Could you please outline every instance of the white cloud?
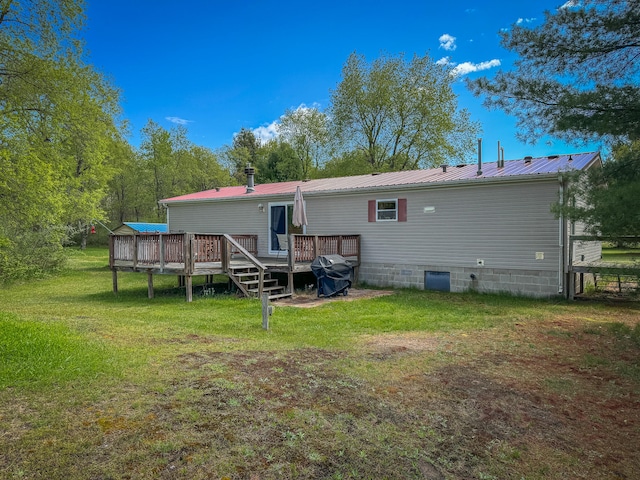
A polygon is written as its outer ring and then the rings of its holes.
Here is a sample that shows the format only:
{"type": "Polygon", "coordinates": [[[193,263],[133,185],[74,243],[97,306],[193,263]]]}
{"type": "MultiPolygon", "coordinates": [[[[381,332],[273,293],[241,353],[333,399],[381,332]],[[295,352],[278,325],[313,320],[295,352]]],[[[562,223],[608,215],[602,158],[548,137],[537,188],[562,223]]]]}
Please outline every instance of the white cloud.
{"type": "MultiPolygon", "coordinates": [[[[263,143],[276,139],[279,135],[280,119],[282,116],[280,118],[271,122],[272,123],[265,124],[252,130],[252,134],[258,139],[263,143]]],[[[294,109],[294,112],[304,114],[308,112],[312,109],[320,109],[320,104],[314,102],[310,107],[303,103],[294,109]]]]}
{"type": "Polygon", "coordinates": [[[464,62],[454,67],[451,72],[451,75],[458,77],[471,73],[485,70],[496,67],[501,65],[500,60],[496,59],[475,64],[471,62],[464,62]]]}
{"type": "Polygon", "coordinates": [[[526,23],[530,23],[535,21],[537,19],[534,17],[532,18],[518,18],[518,21],[517,19],[516,24],[521,25],[519,24],[526,23]]]}
{"type": "Polygon", "coordinates": [[[436,61],[436,65],[447,65],[451,64],[451,62],[450,57],[442,57],[442,58],[436,61]]]}
{"type": "Polygon", "coordinates": [[[191,123],[194,121],[183,119],[179,117],[178,117],[169,116],[164,118],[169,121],[178,125],[188,125],[186,124],[191,123]]]}
{"type": "Polygon", "coordinates": [[[456,49],[457,47],[455,43],[456,39],[457,38],[445,33],[439,37],[440,47],[438,48],[442,48],[448,51],[451,51],[456,49]]]}
{"type": "Polygon", "coordinates": [[[262,143],[267,142],[274,139],[278,137],[278,121],[276,120],[269,124],[258,127],[252,130],[252,131],[256,138],[260,140],[262,143]]]}
{"type": "Polygon", "coordinates": [[[567,0],[563,5],[558,8],[563,9],[564,9],[572,7],[576,7],[580,6],[580,2],[577,0],[567,0]]]}

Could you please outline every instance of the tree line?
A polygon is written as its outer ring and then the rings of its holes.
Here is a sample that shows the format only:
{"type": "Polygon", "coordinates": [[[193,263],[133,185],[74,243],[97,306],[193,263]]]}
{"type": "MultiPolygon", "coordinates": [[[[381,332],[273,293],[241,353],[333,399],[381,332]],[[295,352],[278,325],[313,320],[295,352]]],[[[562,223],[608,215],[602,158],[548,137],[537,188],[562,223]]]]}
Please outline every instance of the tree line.
{"type": "MultiPolygon", "coordinates": [[[[263,183],[422,168],[464,160],[472,154],[480,127],[459,104],[451,86],[457,80],[450,67],[434,62],[428,55],[411,57],[383,55],[371,62],[355,52],[346,59],[340,81],[330,95],[330,104],[324,112],[315,106],[286,110],[277,123],[277,138],[263,142],[248,128],[242,128],[228,144],[214,151],[191,142],[184,125],[166,129],[151,119],[142,129],[140,146],[134,147],[127,140],[127,124],[119,107],[120,91],[86,62],[80,34],[84,16],[81,0],[26,0],[0,2],[0,280],[39,276],[62,266],[65,244],[84,241],[94,220],[114,226],[126,221],[165,221],[159,199],[227,185],[245,183],[244,168],[249,163],[256,168],[256,182],[263,183]]],[[[578,141],[604,138],[613,152],[612,159],[582,184],[590,187],[575,194],[589,195],[596,207],[619,184],[622,198],[637,207],[640,126],[638,72],[640,10],[638,0],[585,0],[582,4],[547,13],[542,26],[530,29],[515,25],[503,35],[503,47],[516,51],[520,59],[513,70],[468,82],[468,87],[491,108],[501,108],[519,118],[522,137],[531,141],[545,134],[578,141]]],[[[614,230],[592,204],[564,212],[587,222],[595,231],[614,230]]],[[[639,219],[620,219],[626,233],[638,230],[639,219]]]]}

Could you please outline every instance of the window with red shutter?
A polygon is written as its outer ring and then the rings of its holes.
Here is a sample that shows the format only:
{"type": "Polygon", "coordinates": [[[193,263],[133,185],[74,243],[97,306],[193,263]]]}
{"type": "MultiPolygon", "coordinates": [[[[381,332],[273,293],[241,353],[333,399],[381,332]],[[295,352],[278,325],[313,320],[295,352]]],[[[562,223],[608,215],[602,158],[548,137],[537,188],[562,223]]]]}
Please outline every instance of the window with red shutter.
{"type": "Polygon", "coordinates": [[[368,222],[386,222],[390,221],[407,222],[407,199],[381,199],[377,200],[368,200],[368,222]]]}

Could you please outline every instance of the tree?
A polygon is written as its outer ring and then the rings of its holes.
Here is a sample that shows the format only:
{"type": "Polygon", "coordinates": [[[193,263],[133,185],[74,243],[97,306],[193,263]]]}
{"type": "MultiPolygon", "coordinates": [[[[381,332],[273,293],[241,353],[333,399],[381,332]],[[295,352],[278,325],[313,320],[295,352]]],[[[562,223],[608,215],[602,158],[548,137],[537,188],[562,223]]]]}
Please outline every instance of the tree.
{"type": "Polygon", "coordinates": [[[115,122],[119,113],[118,92],[98,73],[83,62],[82,42],[75,36],[82,23],[82,2],[73,0],[24,0],[19,2],[5,1],[0,3],[0,179],[0,279],[37,275],[59,266],[62,260],[61,247],[71,232],[84,228],[94,218],[101,214],[99,207],[110,172],[107,154],[110,143],[119,137],[119,127],[115,122]]]}
{"type": "Polygon", "coordinates": [[[177,173],[177,167],[173,155],[173,147],[171,137],[171,133],[150,119],[142,130],[142,139],[140,148],[141,156],[143,163],[143,169],[147,175],[147,179],[152,195],[147,199],[152,204],[155,211],[154,221],[164,221],[164,212],[162,208],[157,202],[161,199],[171,197],[172,190],[171,187],[174,182],[174,178],[177,173]]]}
{"type": "Polygon", "coordinates": [[[588,234],[612,237],[620,243],[624,243],[624,236],[640,236],[640,140],[632,144],[620,145],[614,148],[612,158],[602,164],[602,168],[592,168],[585,172],[576,173],[569,184],[567,199],[564,204],[557,204],[554,209],[558,214],[562,213],[572,220],[584,223],[588,234]]]}
{"type": "Polygon", "coordinates": [[[340,156],[333,158],[324,164],[322,169],[318,172],[319,178],[325,178],[350,176],[374,173],[376,171],[366,158],[365,152],[361,151],[349,151],[340,156]]]}
{"type": "Polygon", "coordinates": [[[455,79],[447,68],[434,63],[429,56],[420,57],[414,56],[410,62],[406,62],[403,56],[395,57],[382,56],[369,65],[363,56],[352,53],[343,68],[341,81],[331,95],[330,115],[333,123],[334,135],[342,144],[344,150],[357,150],[363,152],[371,168],[378,171],[387,171],[413,169],[451,162],[453,157],[461,159],[473,151],[475,138],[480,127],[469,120],[467,110],[457,110],[457,100],[451,86],[455,79]]]}
{"type": "Polygon", "coordinates": [[[294,110],[288,109],[280,119],[278,130],[281,138],[291,146],[300,164],[303,179],[309,177],[313,169],[318,170],[322,162],[323,154],[327,147],[329,139],[327,116],[314,107],[301,106],[294,110]]]}
{"type": "Polygon", "coordinates": [[[192,145],[189,150],[189,162],[192,166],[190,182],[189,183],[190,191],[200,191],[230,185],[231,183],[231,177],[228,171],[222,166],[214,152],[207,148],[199,146],[192,145]]]}
{"type": "Polygon", "coordinates": [[[299,158],[291,145],[284,141],[275,139],[263,144],[258,153],[255,164],[256,168],[256,177],[255,179],[257,183],[271,183],[298,180],[302,180],[305,178],[299,158]]]}
{"type": "MultiPolygon", "coordinates": [[[[142,140],[137,160],[141,174],[138,182],[132,185],[130,181],[121,180],[132,189],[141,184],[145,186],[146,194],[133,196],[141,207],[136,213],[137,219],[164,221],[165,212],[158,202],[162,199],[230,184],[232,182],[230,174],[220,163],[216,155],[209,149],[195,145],[188,139],[188,131],[183,125],[167,130],[150,119],[142,130],[142,140]]],[[[127,175],[137,175],[130,171],[127,175]]],[[[131,208],[126,209],[131,212],[131,208]]]]}
{"type": "Polygon", "coordinates": [[[553,12],[545,12],[544,24],[532,29],[517,25],[502,34],[502,46],[520,55],[513,71],[498,72],[493,79],[481,78],[467,82],[476,96],[484,95],[486,107],[498,108],[517,116],[522,138],[531,142],[545,133],[567,141],[606,139],[616,141],[640,138],[640,88],[638,81],[640,64],[640,0],[583,0],[580,4],[574,2],[553,12]]]}
{"type": "Polygon", "coordinates": [[[141,221],[147,218],[153,218],[145,210],[145,201],[147,185],[145,181],[145,174],[140,157],[127,142],[122,141],[112,145],[111,155],[113,159],[113,165],[115,172],[108,185],[108,193],[104,200],[104,208],[111,224],[119,225],[126,221],[141,221]]]}
{"type": "Polygon", "coordinates": [[[223,163],[230,172],[235,181],[239,184],[244,184],[246,181],[246,176],[244,172],[245,167],[250,164],[255,166],[258,162],[258,153],[261,146],[260,141],[252,131],[243,127],[234,137],[231,148],[227,146],[221,150],[220,155],[223,160],[223,163]]]}

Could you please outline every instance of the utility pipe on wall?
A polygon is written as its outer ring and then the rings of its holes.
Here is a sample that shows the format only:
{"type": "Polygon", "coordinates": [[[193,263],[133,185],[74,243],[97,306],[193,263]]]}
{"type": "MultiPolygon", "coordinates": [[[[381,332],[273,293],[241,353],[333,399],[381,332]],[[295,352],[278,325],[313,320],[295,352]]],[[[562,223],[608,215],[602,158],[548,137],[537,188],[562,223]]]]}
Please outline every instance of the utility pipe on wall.
{"type": "Polygon", "coordinates": [[[478,140],[478,167],[477,176],[481,176],[482,174],[482,140],[480,137],[478,140]]]}

